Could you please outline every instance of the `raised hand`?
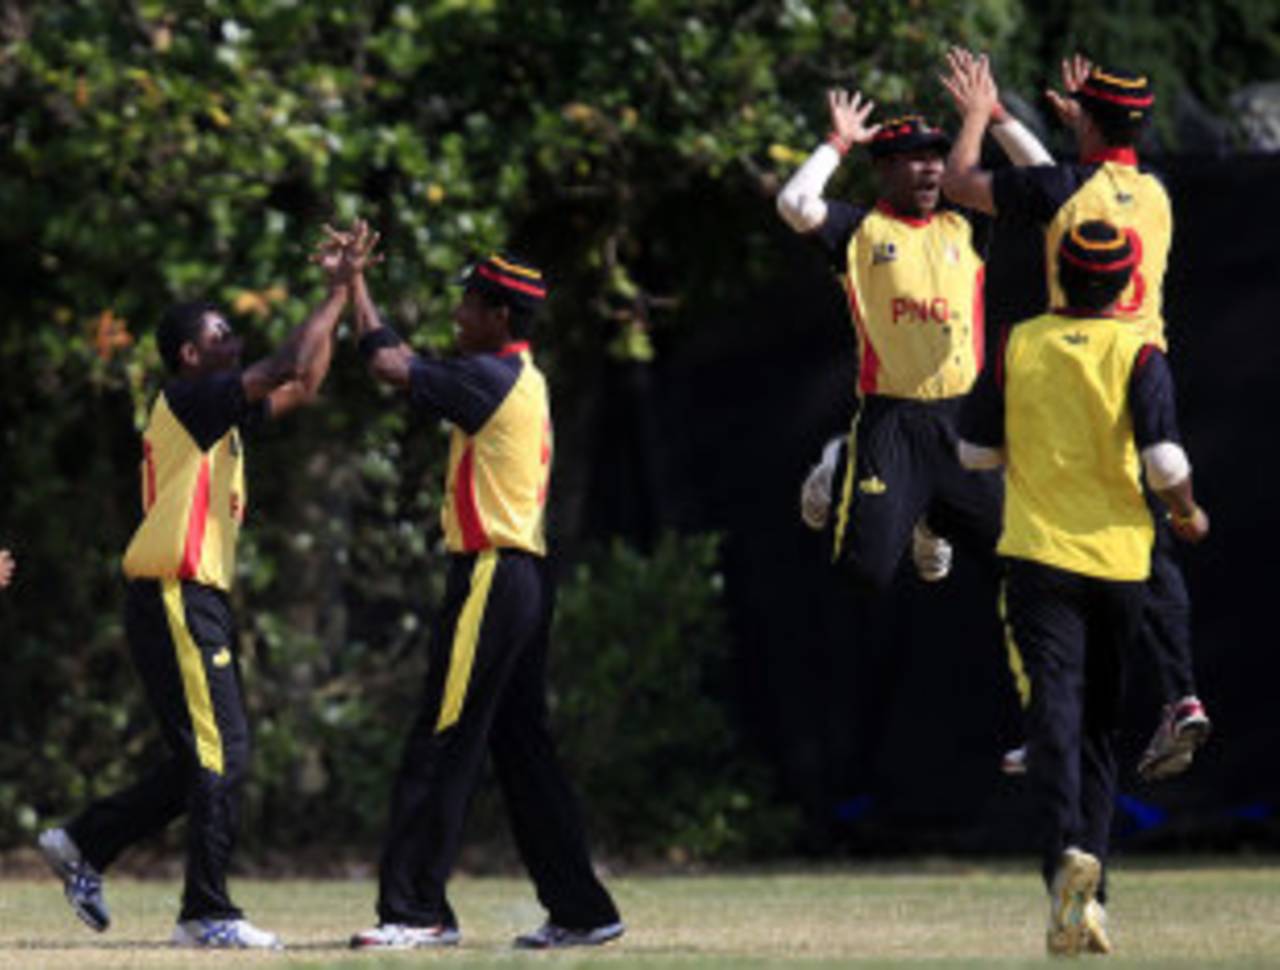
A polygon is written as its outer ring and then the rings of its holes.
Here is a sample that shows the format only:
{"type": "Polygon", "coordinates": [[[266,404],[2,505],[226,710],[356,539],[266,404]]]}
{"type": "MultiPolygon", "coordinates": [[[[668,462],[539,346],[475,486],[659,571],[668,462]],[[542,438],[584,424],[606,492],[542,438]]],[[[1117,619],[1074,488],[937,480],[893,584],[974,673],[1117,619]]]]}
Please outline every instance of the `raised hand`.
{"type": "Polygon", "coordinates": [[[1078,133],[1083,111],[1078,101],[1071,96],[1082,88],[1092,69],[1092,63],[1081,54],[1077,53],[1069,58],[1064,58],[1061,64],[1061,71],[1064,94],[1052,89],[1046,89],[1045,95],[1063,124],[1078,133]]]}
{"type": "Polygon", "coordinates": [[[348,231],[339,230],[327,225],[322,228],[326,236],[317,246],[311,260],[319,265],[334,283],[350,283],[368,267],[382,261],[383,256],[373,252],[381,236],[363,220],[356,220],[348,231]]]}
{"type": "Polygon", "coordinates": [[[990,69],[989,58],[985,55],[975,56],[964,48],[952,47],[947,54],[947,62],[952,73],[939,79],[950,94],[958,110],[963,116],[978,115],[987,118],[999,111],[999,93],[990,69]]]}
{"type": "Polygon", "coordinates": [[[848,92],[841,89],[832,89],[827,92],[828,104],[833,132],[836,138],[846,147],[868,143],[880,129],[880,124],[868,125],[867,120],[874,107],[874,102],[868,100],[864,101],[860,92],[848,92]]]}

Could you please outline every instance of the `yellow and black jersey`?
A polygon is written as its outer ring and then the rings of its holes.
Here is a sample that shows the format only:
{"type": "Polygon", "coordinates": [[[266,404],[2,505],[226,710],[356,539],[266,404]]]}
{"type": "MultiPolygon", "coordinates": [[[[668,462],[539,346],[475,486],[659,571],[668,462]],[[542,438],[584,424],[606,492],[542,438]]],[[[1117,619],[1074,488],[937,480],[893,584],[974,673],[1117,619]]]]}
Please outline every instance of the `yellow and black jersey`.
{"type": "Polygon", "coordinates": [[[1164,441],[1178,442],[1172,382],[1164,353],[1123,320],[1050,313],[1014,325],[989,377],[985,375],[972,399],[961,434],[970,443],[1007,450],[1004,526],[997,550],[1003,555],[1030,560],[1096,578],[1124,581],[1143,581],[1149,574],[1153,524],[1140,479],[1139,450],[1164,441]]]}
{"type": "Polygon", "coordinates": [[[416,357],[410,369],[410,398],[416,409],[445,418],[453,425],[442,517],[446,547],[453,553],[473,553],[496,548],[518,549],[537,555],[545,555],[544,514],[552,457],[552,429],[546,380],[533,362],[527,342],[515,342],[494,354],[475,354],[444,360],[416,357]]]}
{"type": "Polygon", "coordinates": [[[989,225],[986,219],[948,207],[919,220],[898,214],[884,201],[869,210],[839,202],[829,202],[827,218],[814,235],[828,250],[843,278],[859,345],[858,393],[924,401],[953,398],[968,393],[982,367],[984,348],[984,259],[989,225]]]}
{"type": "Polygon", "coordinates": [[[192,380],[181,379],[170,382],[154,402],[142,439],[141,486],[143,518],[124,555],[123,570],[129,579],[190,580],[228,591],[234,579],[236,544],[247,501],[241,426],[259,421],[266,416],[266,402],[253,405],[246,401],[239,371],[192,380]]]}
{"type": "Polygon", "coordinates": [[[1158,178],[1139,167],[1133,149],[1112,149],[1083,163],[1006,169],[993,173],[993,196],[999,217],[1033,222],[1044,229],[1045,261],[1050,308],[1065,306],[1065,299],[1057,280],[1057,252],[1063,234],[1071,227],[1090,220],[1102,220],[1125,230],[1139,258],[1130,284],[1118,302],[1116,316],[1137,326],[1144,340],[1167,348],[1161,297],[1174,224],[1169,196],[1158,178]]]}

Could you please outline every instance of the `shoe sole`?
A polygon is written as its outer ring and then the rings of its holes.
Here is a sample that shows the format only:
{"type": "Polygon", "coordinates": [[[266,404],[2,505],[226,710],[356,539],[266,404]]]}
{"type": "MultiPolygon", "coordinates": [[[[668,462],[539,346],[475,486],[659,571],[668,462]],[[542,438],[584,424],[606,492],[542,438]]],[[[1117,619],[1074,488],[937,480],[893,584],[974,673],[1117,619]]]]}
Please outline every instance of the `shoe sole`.
{"type": "Polygon", "coordinates": [[[43,858],[53,873],[63,884],[65,897],[69,906],[78,918],[92,930],[99,933],[104,932],[110,925],[109,919],[101,920],[90,914],[72,895],[68,881],[73,875],[70,868],[54,850],[46,845],[43,836],[37,839],[37,846],[43,858]]]}
{"type": "Polygon", "coordinates": [[[1169,747],[1164,751],[1149,758],[1145,756],[1138,766],[1139,777],[1147,781],[1156,781],[1173,777],[1183,772],[1191,765],[1195,754],[1207,740],[1211,732],[1211,725],[1207,718],[1196,718],[1179,726],[1169,747]]]}
{"type": "Polygon", "coordinates": [[[402,951],[418,949],[431,949],[457,946],[460,942],[460,937],[426,941],[398,943],[390,943],[363,941],[356,937],[352,937],[349,943],[349,949],[356,950],[402,951]]]}
{"type": "Polygon", "coordinates": [[[540,942],[530,937],[517,937],[512,944],[515,949],[532,950],[547,950],[589,946],[601,946],[618,939],[625,934],[625,925],[619,924],[599,933],[592,938],[580,937],[555,943],[546,943],[540,942]]]}
{"type": "Polygon", "coordinates": [[[1054,955],[1074,955],[1079,953],[1088,936],[1088,929],[1085,918],[1085,909],[1096,893],[1101,875],[1101,866],[1097,857],[1079,851],[1070,855],[1061,872],[1061,885],[1056,888],[1053,904],[1053,925],[1047,933],[1047,950],[1054,955]]]}

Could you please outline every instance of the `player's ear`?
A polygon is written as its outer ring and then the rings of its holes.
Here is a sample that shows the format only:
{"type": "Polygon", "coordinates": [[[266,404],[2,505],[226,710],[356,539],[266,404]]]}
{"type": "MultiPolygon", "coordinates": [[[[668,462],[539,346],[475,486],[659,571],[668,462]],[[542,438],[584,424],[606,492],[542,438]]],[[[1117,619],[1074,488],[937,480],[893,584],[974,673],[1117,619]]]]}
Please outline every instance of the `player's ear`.
{"type": "Polygon", "coordinates": [[[200,361],[200,353],[196,344],[191,341],[184,341],[179,348],[179,354],[180,369],[192,368],[193,369],[198,368],[200,361]]]}

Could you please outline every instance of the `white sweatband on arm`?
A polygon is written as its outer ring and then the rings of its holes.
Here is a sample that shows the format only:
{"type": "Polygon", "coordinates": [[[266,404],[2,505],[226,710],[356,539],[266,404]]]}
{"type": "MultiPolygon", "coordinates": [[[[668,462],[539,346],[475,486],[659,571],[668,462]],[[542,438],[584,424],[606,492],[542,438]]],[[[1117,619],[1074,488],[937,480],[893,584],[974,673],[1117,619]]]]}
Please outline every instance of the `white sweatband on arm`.
{"type": "Polygon", "coordinates": [[[1031,131],[1015,118],[1011,117],[1007,120],[990,126],[990,132],[1013,164],[1018,167],[1052,165],[1054,159],[1031,131]]]}
{"type": "Polygon", "coordinates": [[[827,183],[840,164],[841,156],[833,145],[825,143],[818,147],[799,169],[794,174],[778,194],[776,202],[779,213],[791,228],[800,233],[809,232],[819,227],[826,219],[827,207],[822,195],[827,183]]]}
{"type": "Polygon", "coordinates": [[[1142,449],[1141,455],[1148,484],[1152,489],[1161,490],[1173,487],[1184,481],[1191,474],[1191,467],[1185,450],[1178,444],[1166,440],[1142,449]]]}
{"type": "Polygon", "coordinates": [[[968,470],[977,471],[991,470],[1000,467],[1006,463],[1005,449],[975,445],[964,440],[959,440],[957,450],[957,455],[962,466],[968,470]]]}

